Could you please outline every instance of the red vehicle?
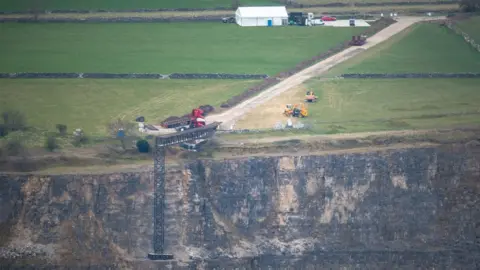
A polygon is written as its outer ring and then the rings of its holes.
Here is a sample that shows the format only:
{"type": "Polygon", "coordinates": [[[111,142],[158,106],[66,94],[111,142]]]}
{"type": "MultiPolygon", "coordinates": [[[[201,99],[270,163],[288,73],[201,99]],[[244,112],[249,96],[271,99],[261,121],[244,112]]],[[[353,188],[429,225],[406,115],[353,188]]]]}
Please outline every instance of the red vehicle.
{"type": "Polygon", "coordinates": [[[194,128],[201,127],[205,126],[206,123],[204,117],[204,111],[199,108],[197,108],[192,110],[190,122],[190,128],[194,128]]]}
{"type": "Polygon", "coordinates": [[[327,16],[323,16],[320,18],[324,21],[336,21],[336,18],[335,17],[327,16]]]}

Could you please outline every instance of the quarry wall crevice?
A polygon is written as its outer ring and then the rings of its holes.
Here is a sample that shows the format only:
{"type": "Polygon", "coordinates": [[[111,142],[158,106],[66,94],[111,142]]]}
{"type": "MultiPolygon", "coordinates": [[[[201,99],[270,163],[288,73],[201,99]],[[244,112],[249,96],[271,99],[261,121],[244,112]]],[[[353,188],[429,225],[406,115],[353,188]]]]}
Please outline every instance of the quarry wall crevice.
{"type": "MultiPolygon", "coordinates": [[[[292,267],[306,269],[320,263],[326,267],[338,268],[344,266],[362,265],[371,269],[395,268],[400,266],[472,269],[479,254],[479,241],[476,237],[480,218],[480,182],[480,146],[447,146],[400,149],[364,153],[258,157],[218,160],[199,160],[167,171],[165,187],[165,209],[166,251],[174,254],[178,262],[174,269],[229,269],[234,266],[249,269],[288,269],[292,267]]],[[[142,260],[152,247],[153,172],[140,172],[93,175],[28,175],[0,174],[0,230],[10,232],[0,243],[0,262],[29,264],[25,254],[26,249],[37,258],[54,265],[113,265],[127,269],[163,269],[142,260]]]]}

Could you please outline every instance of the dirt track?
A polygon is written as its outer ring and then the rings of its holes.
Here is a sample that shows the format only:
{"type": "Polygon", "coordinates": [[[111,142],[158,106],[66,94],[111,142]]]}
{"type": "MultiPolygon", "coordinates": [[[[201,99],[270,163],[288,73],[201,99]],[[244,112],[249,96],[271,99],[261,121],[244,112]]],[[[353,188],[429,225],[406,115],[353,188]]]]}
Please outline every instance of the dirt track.
{"type": "Polygon", "coordinates": [[[232,125],[252,109],[297,86],[311,78],[319,75],[325,72],[334,66],[386,40],[415,23],[422,21],[444,19],[444,17],[404,17],[398,19],[396,23],[384,29],[372,37],[369,37],[365,45],[358,47],[351,47],[298,73],[286,79],[274,86],[264,91],[258,95],[249,99],[225,112],[224,113],[207,117],[207,121],[211,122],[215,121],[222,122],[221,129],[231,129],[232,125]]]}

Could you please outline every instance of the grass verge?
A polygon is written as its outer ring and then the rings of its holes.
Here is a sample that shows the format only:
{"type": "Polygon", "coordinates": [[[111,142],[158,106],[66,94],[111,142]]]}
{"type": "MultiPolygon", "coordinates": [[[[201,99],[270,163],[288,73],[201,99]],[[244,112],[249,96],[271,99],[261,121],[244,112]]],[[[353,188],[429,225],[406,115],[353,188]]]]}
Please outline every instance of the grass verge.
{"type": "Polygon", "coordinates": [[[422,73],[441,72],[445,73],[466,72],[480,72],[480,54],[476,51],[459,36],[447,28],[436,24],[428,23],[419,23],[405,30],[388,40],[356,56],[351,59],[336,66],[321,77],[327,77],[344,73],[422,73]]]}
{"type": "Polygon", "coordinates": [[[101,72],[124,73],[221,73],[274,74],[294,66],[298,63],[332,47],[354,35],[361,32],[365,28],[297,27],[257,27],[243,28],[233,24],[198,23],[146,23],[124,24],[106,23],[66,24],[32,24],[10,23],[0,24],[0,32],[3,42],[0,43],[0,72],[101,72]]]}
{"type": "Polygon", "coordinates": [[[19,79],[11,80],[5,79],[0,82],[0,108],[18,110],[24,113],[30,126],[53,131],[56,124],[64,124],[68,126],[70,134],[74,128],[82,128],[88,135],[105,135],[105,128],[107,123],[118,118],[134,121],[135,117],[143,115],[149,123],[156,123],[171,115],[182,115],[186,113],[192,108],[205,104],[216,106],[224,100],[243,91],[258,81],[232,80],[125,80],[55,79],[19,79]]]}
{"type": "MultiPolygon", "coordinates": [[[[114,0],[85,0],[81,1],[71,0],[60,0],[38,1],[35,3],[30,0],[4,0],[0,2],[0,10],[5,11],[27,11],[35,7],[40,10],[122,10],[145,9],[176,8],[205,8],[228,7],[232,6],[232,0],[209,0],[205,1],[191,0],[122,0],[118,1],[114,0]]],[[[244,5],[271,5],[276,1],[262,0],[243,0],[240,2],[244,5]]]]}
{"type": "Polygon", "coordinates": [[[472,16],[467,19],[458,21],[457,25],[461,30],[469,35],[477,44],[480,43],[480,16],[472,16]]]}

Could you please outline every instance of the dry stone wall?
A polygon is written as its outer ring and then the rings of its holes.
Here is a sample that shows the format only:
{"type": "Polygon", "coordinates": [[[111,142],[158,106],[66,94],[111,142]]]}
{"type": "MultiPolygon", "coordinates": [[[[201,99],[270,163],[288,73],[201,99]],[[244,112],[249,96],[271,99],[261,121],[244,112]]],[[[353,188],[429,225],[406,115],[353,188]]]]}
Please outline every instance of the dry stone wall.
{"type": "Polygon", "coordinates": [[[444,24],[447,27],[453,31],[457,34],[462,36],[465,41],[470,44],[473,48],[479,52],[480,52],[480,44],[476,43],[474,39],[470,37],[467,33],[463,32],[452,20],[446,20],[444,24]]]}
{"type": "Polygon", "coordinates": [[[349,74],[342,74],[340,77],[347,79],[367,78],[370,79],[380,79],[401,78],[480,78],[480,73],[407,73],[391,74],[387,73],[383,74],[355,73],[349,74]]]}
{"type": "Polygon", "coordinates": [[[263,79],[269,76],[265,74],[236,74],[214,73],[209,74],[207,73],[183,73],[163,74],[141,73],[30,73],[27,72],[23,73],[0,73],[0,78],[20,79],[31,78],[31,79],[38,78],[71,78],[80,79],[84,78],[97,79],[263,79]]]}

